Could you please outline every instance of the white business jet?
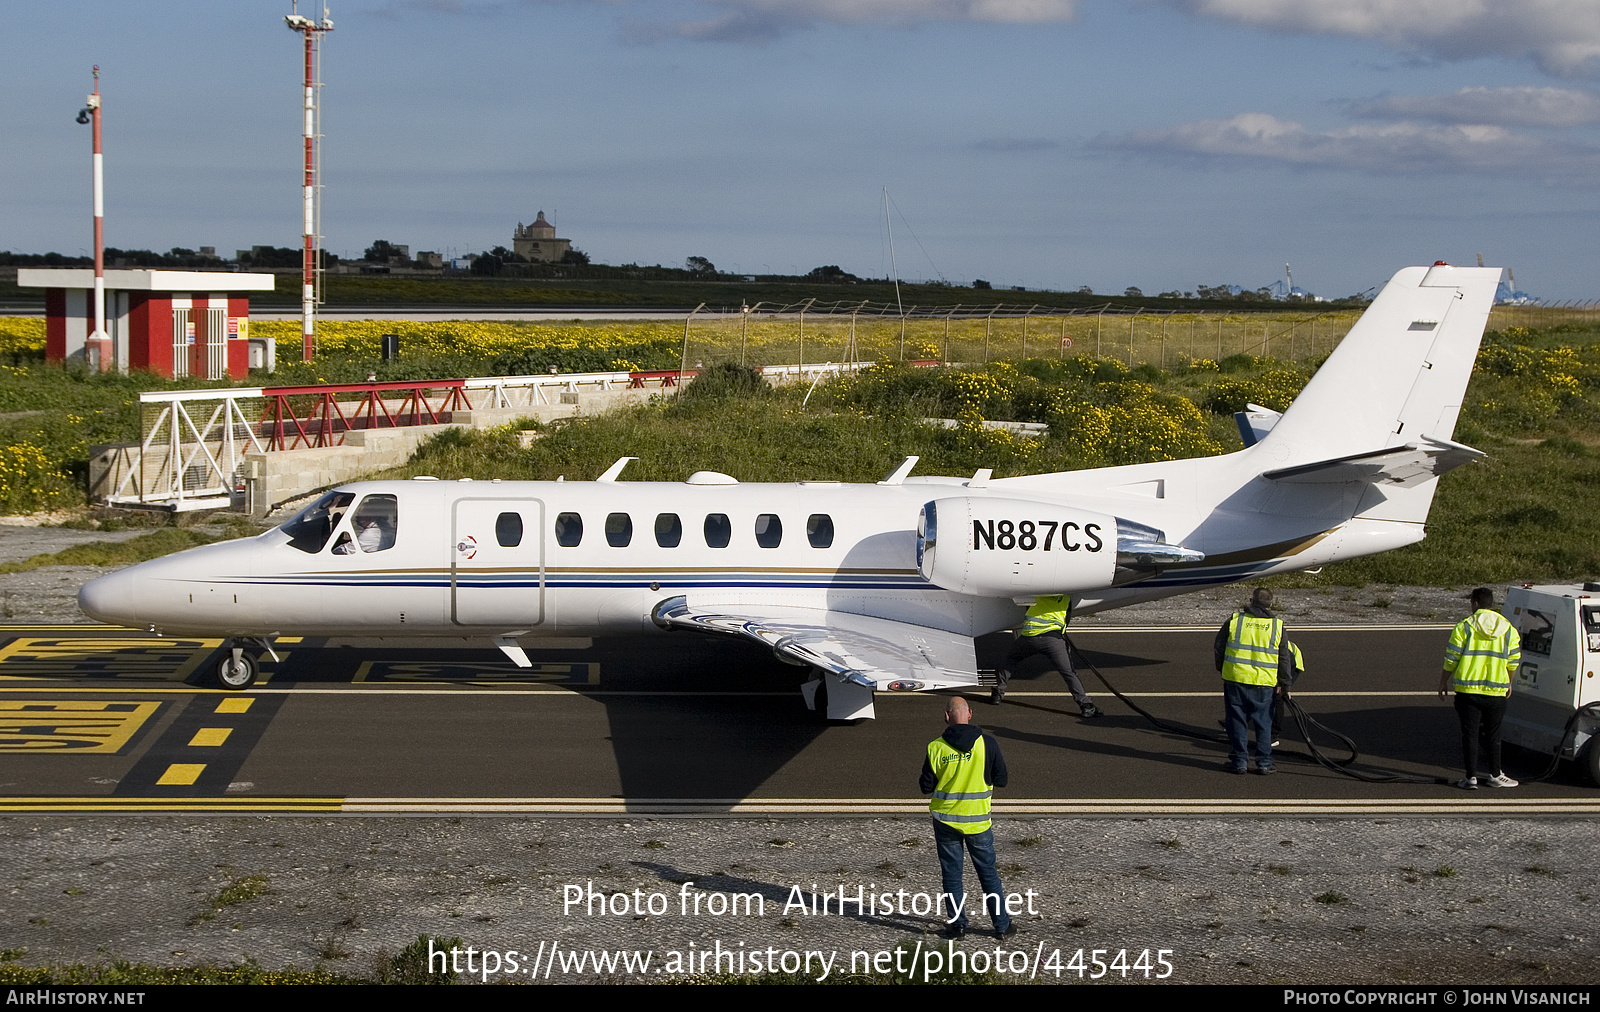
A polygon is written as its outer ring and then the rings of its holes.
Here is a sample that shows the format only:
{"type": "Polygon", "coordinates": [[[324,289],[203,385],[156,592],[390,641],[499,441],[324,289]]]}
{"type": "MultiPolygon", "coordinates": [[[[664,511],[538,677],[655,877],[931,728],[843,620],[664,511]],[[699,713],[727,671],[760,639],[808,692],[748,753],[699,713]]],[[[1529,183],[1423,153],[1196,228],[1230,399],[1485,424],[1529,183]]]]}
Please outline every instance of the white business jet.
{"type": "Polygon", "coordinates": [[[912,477],[913,456],[876,485],[819,481],[750,484],[704,470],[679,483],[620,482],[625,457],[594,482],[396,481],[349,484],[329,492],[285,524],[256,538],[197,548],[95,579],[78,594],[83,611],[101,621],[168,634],[225,637],[229,642],[214,674],[224,688],[247,689],[276,636],[421,636],[492,642],[521,667],[529,664],[520,640],[683,630],[752,639],[812,674],[801,690],[808,704],[839,720],[873,716],[874,692],[979,687],[973,637],[1015,626],[1035,595],[1071,593],[1084,613],[1393,549],[1419,541],[1440,474],[1483,456],[1451,438],[1501,271],[1440,264],[1397,273],[1290,407],[1280,415],[1260,408],[1240,416],[1246,449],[1225,456],[1018,477],[912,477]]]}

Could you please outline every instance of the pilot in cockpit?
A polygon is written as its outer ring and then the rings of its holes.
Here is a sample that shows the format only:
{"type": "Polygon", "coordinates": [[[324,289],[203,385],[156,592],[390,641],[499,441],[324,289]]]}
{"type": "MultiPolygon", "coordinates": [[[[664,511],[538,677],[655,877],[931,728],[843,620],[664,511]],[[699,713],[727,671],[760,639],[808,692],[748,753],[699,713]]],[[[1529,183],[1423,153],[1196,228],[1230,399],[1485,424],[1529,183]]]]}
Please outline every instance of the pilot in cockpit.
{"type": "Polygon", "coordinates": [[[364,553],[383,551],[393,546],[396,535],[397,507],[396,497],[392,495],[371,495],[362,500],[352,519],[352,526],[356,532],[354,546],[347,538],[334,548],[334,554],[353,554],[357,546],[364,553]]]}

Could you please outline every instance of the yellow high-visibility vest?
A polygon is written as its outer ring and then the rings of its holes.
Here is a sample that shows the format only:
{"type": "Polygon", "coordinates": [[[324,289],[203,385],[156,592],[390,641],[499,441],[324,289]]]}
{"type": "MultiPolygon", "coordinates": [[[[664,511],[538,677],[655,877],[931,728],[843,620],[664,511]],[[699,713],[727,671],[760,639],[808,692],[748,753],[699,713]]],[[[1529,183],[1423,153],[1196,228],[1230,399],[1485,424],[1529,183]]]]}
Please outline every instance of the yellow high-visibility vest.
{"type": "Polygon", "coordinates": [[[1511,689],[1511,675],[1520,663],[1520,637],[1513,625],[1498,613],[1487,609],[1479,609],[1473,616],[1457,624],[1452,632],[1443,670],[1453,673],[1452,685],[1456,692],[1481,694],[1491,696],[1507,696],[1511,689]]]}
{"type": "Polygon", "coordinates": [[[1222,679],[1243,684],[1276,686],[1280,651],[1283,638],[1283,621],[1276,618],[1266,619],[1240,612],[1230,619],[1222,673],[1222,679]]]}
{"type": "Polygon", "coordinates": [[[1053,632],[1063,634],[1067,625],[1071,608],[1071,595],[1040,595],[1027,612],[1025,623],[1020,633],[1022,637],[1031,637],[1053,632]]]}
{"type": "Polygon", "coordinates": [[[929,803],[929,812],[934,820],[968,835],[981,833],[991,828],[990,805],[994,788],[985,779],[986,751],[981,734],[969,752],[960,752],[942,738],[936,739],[928,744],[927,759],[938,781],[929,803]]]}

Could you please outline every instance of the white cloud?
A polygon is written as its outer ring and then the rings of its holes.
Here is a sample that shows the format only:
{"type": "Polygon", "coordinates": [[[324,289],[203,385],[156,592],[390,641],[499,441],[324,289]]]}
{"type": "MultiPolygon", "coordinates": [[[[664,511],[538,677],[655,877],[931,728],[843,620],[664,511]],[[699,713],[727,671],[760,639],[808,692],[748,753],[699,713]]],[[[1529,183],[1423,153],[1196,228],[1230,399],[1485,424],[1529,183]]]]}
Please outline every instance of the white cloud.
{"type": "Polygon", "coordinates": [[[1167,130],[1141,130],[1097,141],[1098,146],[1160,156],[1180,156],[1279,163],[1297,166],[1349,169],[1375,173],[1473,173],[1520,176],[1589,184],[1600,167],[1600,150],[1518,134],[1493,124],[1438,125],[1409,122],[1357,126],[1321,131],[1263,113],[1245,113],[1226,119],[1203,120],[1167,130]]]}
{"type": "Polygon", "coordinates": [[[1592,0],[1165,0],[1193,14],[1280,32],[1339,35],[1374,40],[1402,50],[1449,60],[1494,56],[1520,58],[1530,56],[1547,72],[1563,76],[1591,73],[1600,67],[1600,4],[1592,0]]]}
{"type": "Polygon", "coordinates": [[[1498,88],[1465,87],[1453,93],[1432,95],[1385,95],[1349,104],[1346,111],[1353,116],[1366,119],[1417,120],[1456,124],[1495,124],[1508,126],[1570,127],[1600,123],[1600,96],[1587,91],[1546,87],[1519,86],[1498,88]]]}
{"type": "Polygon", "coordinates": [[[645,41],[669,37],[732,42],[765,42],[789,31],[812,28],[822,24],[907,26],[927,22],[1047,23],[1073,20],[1076,0],[701,0],[722,13],[712,18],[664,23],[634,23],[628,30],[633,38],[645,41]]]}

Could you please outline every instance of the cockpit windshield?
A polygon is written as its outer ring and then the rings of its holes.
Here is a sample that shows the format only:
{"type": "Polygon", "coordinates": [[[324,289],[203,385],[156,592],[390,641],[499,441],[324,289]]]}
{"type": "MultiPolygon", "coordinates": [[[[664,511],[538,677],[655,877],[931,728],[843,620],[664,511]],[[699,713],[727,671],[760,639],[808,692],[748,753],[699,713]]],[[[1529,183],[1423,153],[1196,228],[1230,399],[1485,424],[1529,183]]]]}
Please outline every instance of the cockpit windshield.
{"type": "Polygon", "coordinates": [[[313,554],[321,551],[355,497],[353,493],[336,491],[327,493],[279,528],[290,537],[289,545],[301,551],[313,554]]]}

